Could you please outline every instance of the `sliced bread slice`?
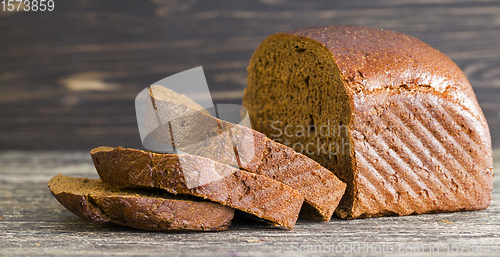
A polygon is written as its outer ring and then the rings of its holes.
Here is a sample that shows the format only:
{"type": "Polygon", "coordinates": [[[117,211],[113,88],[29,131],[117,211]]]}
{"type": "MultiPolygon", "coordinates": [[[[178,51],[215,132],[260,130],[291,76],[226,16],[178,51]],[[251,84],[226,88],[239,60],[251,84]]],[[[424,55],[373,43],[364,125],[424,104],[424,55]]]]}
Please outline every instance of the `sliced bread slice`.
{"type": "Polygon", "coordinates": [[[184,155],[162,154],[126,148],[99,147],[90,151],[93,161],[99,175],[104,182],[117,187],[146,187],[163,189],[173,194],[187,194],[205,198],[223,205],[243,211],[287,228],[293,228],[299,214],[304,199],[297,191],[279,182],[264,176],[237,169],[200,156],[184,155]]]}
{"type": "Polygon", "coordinates": [[[346,184],[339,180],[333,173],[310,158],[295,151],[289,147],[271,140],[261,133],[250,128],[221,120],[211,116],[190,99],[183,95],[178,94],[167,88],[160,86],[152,86],[149,91],[152,102],[152,108],[146,108],[146,122],[145,126],[152,137],[159,142],[169,143],[186,153],[202,156],[258,174],[266,176],[281,182],[298,191],[306,200],[301,215],[318,220],[327,221],[331,218],[345,191],[346,184]]]}
{"type": "Polygon", "coordinates": [[[109,222],[140,229],[154,231],[220,231],[228,228],[234,215],[234,209],[194,197],[179,197],[163,191],[158,190],[154,192],[143,190],[134,191],[125,189],[118,189],[110,186],[99,180],[84,178],[78,178],[63,176],[59,174],[51,179],[48,183],[48,187],[56,199],[71,212],[88,221],[99,223],[109,222]]]}

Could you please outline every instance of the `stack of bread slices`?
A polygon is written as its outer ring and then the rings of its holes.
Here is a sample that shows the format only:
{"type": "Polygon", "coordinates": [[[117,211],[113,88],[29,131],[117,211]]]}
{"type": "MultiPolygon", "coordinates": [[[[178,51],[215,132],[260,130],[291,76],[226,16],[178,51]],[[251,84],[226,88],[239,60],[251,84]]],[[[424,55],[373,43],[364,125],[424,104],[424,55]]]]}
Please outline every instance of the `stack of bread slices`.
{"type": "MultiPolygon", "coordinates": [[[[89,221],[114,223],[146,230],[169,231],[207,230],[214,231],[227,229],[233,217],[235,209],[251,214],[285,228],[293,228],[299,216],[325,221],[330,220],[345,191],[346,185],[331,172],[311,159],[269,139],[264,135],[247,127],[223,121],[209,115],[187,98],[161,86],[153,86],[148,90],[155,107],[148,116],[153,119],[163,115],[183,114],[181,119],[173,119],[167,125],[171,132],[186,136],[170,143],[188,154],[166,154],[119,147],[97,147],[90,152],[100,180],[74,178],[58,175],[49,181],[49,188],[58,201],[73,213],[89,221]],[[193,138],[208,135],[200,142],[193,144],[193,138]],[[215,131],[208,131],[213,123],[218,124],[215,131]]],[[[160,142],[165,138],[171,140],[169,133],[159,133],[161,127],[152,133],[160,142]]]]}

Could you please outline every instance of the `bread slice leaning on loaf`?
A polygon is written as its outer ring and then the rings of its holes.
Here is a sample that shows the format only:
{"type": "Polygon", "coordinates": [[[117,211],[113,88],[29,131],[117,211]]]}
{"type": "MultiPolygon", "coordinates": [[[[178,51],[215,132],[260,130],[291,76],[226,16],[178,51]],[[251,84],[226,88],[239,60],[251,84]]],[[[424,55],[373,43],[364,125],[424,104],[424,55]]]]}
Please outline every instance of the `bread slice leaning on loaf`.
{"type": "Polygon", "coordinates": [[[333,173],[306,156],[298,153],[286,146],[272,141],[263,134],[247,127],[218,119],[212,116],[192,100],[169,89],[161,86],[152,86],[149,91],[153,105],[150,109],[146,109],[146,127],[150,135],[158,141],[172,144],[177,148],[187,153],[206,157],[257,174],[263,175],[283,183],[298,191],[306,199],[301,212],[301,216],[324,221],[329,221],[344,193],[346,185],[336,177],[333,173]]]}
{"type": "Polygon", "coordinates": [[[323,149],[310,147],[309,151],[301,151],[332,171],[347,184],[347,190],[336,212],[340,217],[350,218],[484,209],[490,204],[493,178],[491,140],[488,126],[469,82],[457,65],[442,53],[417,39],[400,33],[380,29],[355,26],[334,26],[300,29],[269,36],[253,54],[248,69],[248,87],[245,92],[243,105],[247,108],[253,128],[282,143],[297,146],[322,145],[323,149]]]}
{"type": "Polygon", "coordinates": [[[264,176],[233,168],[227,165],[199,156],[151,153],[139,150],[124,148],[99,147],[91,150],[91,156],[100,178],[107,184],[121,188],[130,187],[146,187],[163,189],[174,194],[182,194],[198,196],[253,215],[290,229],[294,227],[303,202],[303,197],[295,190],[279,182],[264,176]]]}
{"type": "Polygon", "coordinates": [[[234,209],[194,197],[183,197],[175,196],[166,192],[155,192],[140,190],[117,189],[104,183],[100,180],[69,177],[57,175],[48,182],[48,187],[56,199],[71,212],[88,221],[99,223],[109,222],[140,229],[154,231],[220,231],[228,228],[234,215],[234,209]]]}

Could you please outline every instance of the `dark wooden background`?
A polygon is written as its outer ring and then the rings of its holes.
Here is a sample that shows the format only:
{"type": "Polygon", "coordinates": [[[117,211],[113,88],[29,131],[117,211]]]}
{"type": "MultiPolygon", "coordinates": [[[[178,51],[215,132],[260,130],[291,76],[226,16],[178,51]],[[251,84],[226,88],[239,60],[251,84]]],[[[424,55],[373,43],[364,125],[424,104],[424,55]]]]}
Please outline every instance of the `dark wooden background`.
{"type": "MultiPolygon", "coordinates": [[[[499,169],[500,151],[494,150],[496,176],[491,206],[482,211],[351,220],[334,219],[330,222],[320,223],[301,219],[293,231],[278,229],[248,220],[235,221],[229,231],[217,233],[152,233],[117,226],[88,223],[67,211],[52,197],[46,186],[47,181],[56,174],[97,178],[88,150],[99,145],[141,147],[135,118],[134,99],[141,90],[162,78],[193,67],[203,66],[213,98],[217,103],[240,103],[246,82],[246,68],[250,56],[264,38],[273,33],[302,27],[347,24],[371,26],[402,32],[418,38],[445,53],[463,69],[470,80],[489,123],[495,148],[500,146],[500,1],[441,0],[404,1],[398,0],[366,1],[352,0],[346,1],[262,0],[258,1],[168,0],[55,0],[55,12],[0,12],[0,255],[51,256],[77,255],[81,256],[140,255],[159,256],[290,256],[292,243],[307,244],[366,242],[377,244],[416,245],[435,243],[442,247],[440,254],[425,252],[398,254],[392,256],[464,256],[460,253],[445,253],[446,244],[455,242],[500,243],[500,182],[499,169]]],[[[302,252],[301,256],[342,256],[334,253],[312,254],[302,252]]],[[[366,256],[371,254],[358,253],[354,256],[366,256]]]]}
{"type": "Polygon", "coordinates": [[[302,27],[347,24],[373,26],[405,33],[418,38],[445,53],[463,69],[470,80],[489,123],[494,146],[500,147],[500,1],[436,0],[410,1],[389,0],[375,1],[305,1],[263,0],[259,1],[167,0],[136,1],[132,0],[109,1],[89,0],[67,1],[55,0],[55,10],[51,12],[0,12],[0,149],[26,150],[65,149],[87,150],[100,145],[141,147],[135,119],[134,100],[136,95],[147,86],[167,76],[194,67],[203,66],[215,102],[241,103],[246,80],[246,66],[251,55],[265,37],[273,33],[302,27]]]}

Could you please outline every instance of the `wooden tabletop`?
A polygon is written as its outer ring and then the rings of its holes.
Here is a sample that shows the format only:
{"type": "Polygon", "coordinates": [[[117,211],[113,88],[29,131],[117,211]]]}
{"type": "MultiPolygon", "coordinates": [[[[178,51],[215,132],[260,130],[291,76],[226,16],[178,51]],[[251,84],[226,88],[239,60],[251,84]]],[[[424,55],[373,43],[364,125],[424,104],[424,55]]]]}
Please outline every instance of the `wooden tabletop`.
{"type": "MultiPolygon", "coordinates": [[[[274,33],[303,27],[333,25],[363,25],[398,31],[418,38],[443,52],[459,65],[469,79],[490,126],[493,146],[500,149],[500,1],[444,0],[403,1],[399,0],[302,1],[298,0],[223,1],[207,0],[157,0],[145,1],[123,0],[86,0],[70,1],[54,0],[55,10],[51,12],[29,11],[12,12],[4,10],[0,1],[0,255],[83,255],[250,256],[270,256],[295,254],[307,256],[335,256],[339,249],[360,256],[384,254],[399,256],[438,256],[448,251],[447,256],[463,255],[452,251],[494,250],[489,244],[500,244],[500,165],[495,165],[495,187],[491,207],[481,211],[351,220],[334,219],[326,224],[301,219],[293,230],[274,228],[258,221],[239,216],[228,231],[217,233],[153,233],[107,224],[102,225],[89,223],[66,211],[51,195],[46,186],[47,180],[60,173],[71,176],[97,177],[88,153],[90,149],[102,145],[141,148],[134,107],[134,98],[143,89],[166,76],[202,65],[215,103],[241,103],[246,80],[246,67],[253,52],[267,36],[274,33]],[[470,244],[484,244],[472,249],[470,244]]],[[[500,162],[500,152],[495,151],[495,160],[500,162]]]]}
{"type": "MultiPolygon", "coordinates": [[[[462,256],[461,250],[470,256],[469,251],[480,251],[474,244],[479,244],[481,251],[495,251],[493,246],[498,245],[497,253],[488,254],[497,257],[500,253],[500,168],[500,162],[496,164],[493,199],[489,208],[478,211],[377,218],[346,220],[334,218],[328,223],[300,219],[294,229],[290,230],[274,227],[246,216],[239,215],[227,232],[171,233],[149,232],[108,224],[96,224],[88,222],[72,214],[56,201],[47,188],[47,180],[60,173],[70,176],[98,178],[89,153],[80,151],[59,151],[41,152],[7,151],[0,154],[0,256],[9,255],[21,255],[36,256],[40,254],[55,256],[68,255],[118,255],[211,256],[287,256],[294,254],[301,256],[342,256],[338,251],[356,251],[351,253],[356,256],[379,255],[384,250],[386,254],[397,256],[462,256]],[[434,252],[430,252],[431,247],[435,247],[434,252]]],[[[496,152],[495,159],[500,161],[500,153],[496,152]]]]}

